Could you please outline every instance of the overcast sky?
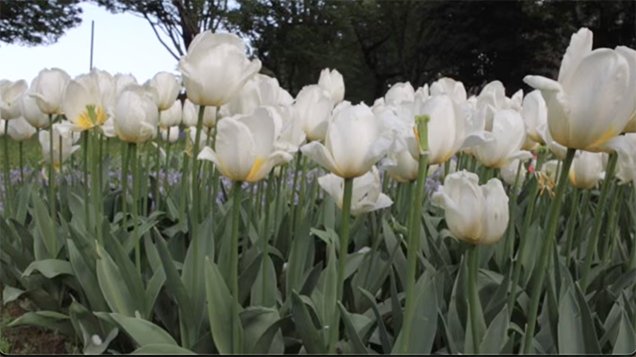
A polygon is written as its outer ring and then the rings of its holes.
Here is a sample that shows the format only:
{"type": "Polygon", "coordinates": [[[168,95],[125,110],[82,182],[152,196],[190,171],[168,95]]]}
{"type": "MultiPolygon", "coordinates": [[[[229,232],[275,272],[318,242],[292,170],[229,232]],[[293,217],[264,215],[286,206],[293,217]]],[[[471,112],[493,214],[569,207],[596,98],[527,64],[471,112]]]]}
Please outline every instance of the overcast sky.
{"type": "Polygon", "coordinates": [[[30,47],[0,43],[0,79],[12,80],[25,79],[30,82],[42,68],[58,67],[65,70],[73,77],[89,71],[90,53],[91,20],[95,21],[94,51],[93,66],[112,73],[132,73],[141,83],[160,71],[176,72],[177,62],[161,44],[145,19],[129,14],[113,14],[93,4],[83,3],[81,6],[83,10],[81,25],[69,30],[53,45],[30,47]]]}

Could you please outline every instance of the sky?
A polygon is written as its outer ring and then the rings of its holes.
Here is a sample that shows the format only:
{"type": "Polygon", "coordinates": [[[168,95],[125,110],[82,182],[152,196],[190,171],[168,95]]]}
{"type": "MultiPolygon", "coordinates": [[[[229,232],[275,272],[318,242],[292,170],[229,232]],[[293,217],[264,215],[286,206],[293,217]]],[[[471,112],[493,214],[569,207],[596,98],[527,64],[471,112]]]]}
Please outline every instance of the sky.
{"type": "Polygon", "coordinates": [[[95,28],[93,58],[93,67],[113,73],[132,73],[139,82],[144,82],[160,71],[167,71],[177,74],[176,68],[177,62],[157,39],[151,27],[144,18],[125,13],[113,14],[95,4],[83,3],[82,23],[66,32],[56,43],[46,46],[24,46],[0,43],[0,79],[18,80],[25,79],[29,82],[35,77],[41,69],[55,67],[63,69],[73,77],[90,71],[90,53],[91,19],[95,22],[95,28]]]}

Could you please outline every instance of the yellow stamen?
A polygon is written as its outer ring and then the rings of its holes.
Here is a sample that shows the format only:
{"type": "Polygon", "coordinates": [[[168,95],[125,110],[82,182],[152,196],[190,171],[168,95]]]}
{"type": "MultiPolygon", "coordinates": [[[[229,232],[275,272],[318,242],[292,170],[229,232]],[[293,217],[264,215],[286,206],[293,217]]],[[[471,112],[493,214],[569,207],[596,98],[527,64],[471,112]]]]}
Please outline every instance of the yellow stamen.
{"type": "Polygon", "coordinates": [[[76,122],[76,126],[78,126],[82,131],[85,130],[91,129],[94,125],[90,118],[88,111],[85,111],[81,113],[76,122]]]}
{"type": "Polygon", "coordinates": [[[265,162],[266,161],[262,158],[256,158],[248,174],[245,179],[245,181],[250,182],[254,182],[256,181],[261,178],[257,176],[260,172],[262,166],[265,162]]]}

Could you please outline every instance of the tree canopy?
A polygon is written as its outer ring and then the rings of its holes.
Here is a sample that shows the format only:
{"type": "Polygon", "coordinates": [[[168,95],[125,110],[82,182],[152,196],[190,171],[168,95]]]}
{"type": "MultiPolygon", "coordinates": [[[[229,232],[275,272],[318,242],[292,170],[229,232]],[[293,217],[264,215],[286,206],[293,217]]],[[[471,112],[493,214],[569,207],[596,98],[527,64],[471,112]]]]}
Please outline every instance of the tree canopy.
{"type": "Polygon", "coordinates": [[[26,1],[0,0],[0,42],[28,45],[38,45],[54,43],[69,29],[81,23],[80,15],[82,11],[78,5],[81,0],[32,0],[26,1]]]}

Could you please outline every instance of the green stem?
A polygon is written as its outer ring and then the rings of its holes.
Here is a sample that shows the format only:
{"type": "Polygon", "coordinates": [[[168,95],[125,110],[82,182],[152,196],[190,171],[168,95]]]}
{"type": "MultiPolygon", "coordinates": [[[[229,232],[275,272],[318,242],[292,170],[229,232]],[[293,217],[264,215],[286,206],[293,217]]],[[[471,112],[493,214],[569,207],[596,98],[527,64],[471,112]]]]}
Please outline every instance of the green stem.
{"type": "Polygon", "coordinates": [[[99,198],[100,189],[99,182],[99,169],[101,160],[98,156],[100,143],[96,133],[91,133],[92,140],[91,151],[91,202],[93,206],[96,239],[97,238],[98,243],[103,244],[102,237],[102,225],[101,210],[99,198]]]}
{"type": "Polygon", "coordinates": [[[632,195],[631,203],[634,207],[632,219],[634,226],[635,235],[633,240],[632,238],[631,255],[629,265],[629,270],[636,269],[636,181],[632,181],[631,185],[632,185],[631,189],[632,195]]]}
{"type": "Polygon", "coordinates": [[[530,305],[528,311],[528,322],[523,344],[524,348],[523,352],[526,354],[530,352],[536,323],[538,308],[546,272],[549,267],[550,260],[548,259],[552,251],[552,246],[555,240],[557,225],[564,193],[568,183],[567,180],[569,171],[576,149],[568,148],[567,154],[563,166],[563,170],[556,188],[556,193],[551,205],[549,220],[545,238],[539,258],[537,276],[531,291],[530,305]]]}
{"type": "Polygon", "coordinates": [[[565,251],[566,266],[569,266],[571,259],[573,255],[571,251],[572,249],[574,236],[575,226],[578,210],[581,193],[580,190],[573,190],[572,195],[572,201],[570,211],[570,215],[568,220],[566,229],[567,235],[565,251]]]}
{"type": "MultiPolygon", "coordinates": [[[[587,247],[584,262],[581,281],[581,288],[584,293],[587,288],[591,263],[596,251],[602,225],[602,221],[607,203],[609,189],[617,163],[617,155],[615,152],[610,154],[605,177],[602,186],[599,205],[594,218],[594,226],[592,235],[587,247]]],[[[567,171],[563,171],[563,172],[567,175],[567,171]]]]}
{"type": "MultiPolygon", "coordinates": [[[[8,127],[9,121],[5,119],[4,126],[4,130],[5,134],[3,139],[4,153],[4,184],[6,200],[6,204],[4,205],[4,209],[7,217],[11,216],[11,205],[12,207],[11,192],[10,171],[9,152],[9,148],[8,146],[9,142],[8,127]]],[[[50,186],[50,180],[49,183],[50,186]]]]}
{"type": "Polygon", "coordinates": [[[468,268],[468,278],[467,282],[468,286],[468,304],[470,316],[473,345],[473,354],[479,354],[480,337],[478,331],[478,311],[477,307],[480,306],[480,302],[477,288],[478,284],[479,255],[478,246],[473,244],[468,250],[467,258],[468,268]]]}
{"type": "Polygon", "coordinates": [[[139,216],[139,203],[138,205],[140,186],[140,182],[139,163],[140,159],[138,153],[138,145],[134,143],[130,143],[129,146],[132,157],[132,175],[133,183],[132,206],[131,211],[133,218],[133,238],[135,241],[135,265],[138,273],[141,274],[141,264],[140,241],[138,236],[139,216]]]}
{"type": "MultiPolygon", "coordinates": [[[[265,214],[263,231],[261,239],[262,241],[262,252],[263,258],[261,261],[261,270],[263,273],[263,287],[267,286],[267,282],[268,274],[265,273],[266,265],[266,259],[269,255],[269,231],[270,209],[270,205],[272,192],[272,188],[274,184],[274,175],[272,170],[269,175],[267,182],[265,205],[265,214]]],[[[261,302],[265,303],[266,299],[266,289],[262,288],[262,293],[261,302]]]]}
{"type": "MultiPolygon", "coordinates": [[[[155,177],[154,204],[154,209],[159,211],[160,207],[160,162],[161,142],[162,144],[161,137],[161,133],[160,128],[161,127],[157,126],[156,135],[157,133],[157,145],[155,157],[155,177]]],[[[160,118],[161,112],[159,109],[159,116],[160,118]]]]}
{"type": "Polygon", "coordinates": [[[19,161],[20,173],[20,177],[21,183],[24,183],[24,178],[23,159],[23,142],[21,141],[18,143],[19,147],[19,161]]]}
{"type": "Polygon", "coordinates": [[[127,230],[127,200],[128,178],[128,168],[130,160],[131,148],[132,144],[122,142],[123,148],[122,150],[124,159],[123,162],[121,174],[122,189],[121,200],[121,208],[123,216],[123,224],[124,230],[127,230]]]}
{"type": "Polygon", "coordinates": [[[88,170],[89,172],[88,163],[88,153],[90,145],[89,142],[89,131],[83,131],[81,135],[82,135],[83,144],[82,146],[84,177],[84,183],[83,181],[84,189],[84,204],[86,208],[85,211],[85,218],[86,230],[90,232],[90,226],[91,218],[90,220],[91,212],[88,205],[89,199],[89,187],[88,170]]]}
{"type": "Polygon", "coordinates": [[[330,325],[329,352],[331,354],[335,353],[339,332],[339,310],[337,304],[338,301],[342,301],[343,297],[344,283],[344,270],[347,256],[350,225],[350,213],[354,178],[344,178],[344,190],[342,210],[342,219],[339,246],[337,278],[337,289],[336,300],[331,303],[333,314],[332,320],[330,325]]]}
{"type": "Polygon", "coordinates": [[[240,332],[239,308],[240,304],[239,300],[238,267],[239,226],[240,220],[241,193],[242,191],[241,187],[242,181],[236,181],[233,188],[232,209],[231,245],[230,265],[232,270],[231,279],[231,292],[233,297],[232,342],[233,347],[232,352],[235,354],[241,353],[240,332]]]}
{"type": "Polygon", "coordinates": [[[199,152],[199,148],[201,135],[203,118],[205,109],[203,105],[199,107],[198,117],[195,136],[195,140],[193,148],[193,158],[191,176],[191,188],[193,208],[193,218],[192,227],[193,238],[196,232],[196,227],[200,221],[200,210],[199,184],[198,180],[199,172],[199,160],[196,158],[199,152]]]}
{"type": "Polygon", "coordinates": [[[55,195],[54,172],[54,146],[53,123],[53,115],[49,113],[49,128],[50,126],[49,135],[49,148],[50,152],[49,154],[50,158],[49,173],[48,177],[49,183],[49,206],[51,219],[55,222],[55,195]]]}
{"type": "Polygon", "coordinates": [[[418,255],[420,251],[421,237],[420,238],[421,218],[421,210],[424,193],[424,184],[426,180],[428,168],[428,159],[427,155],[420,154],[418,166],[418,175],[416,183],[416,191],[411,202],[410,208],[410,213],[408,217],[408,238],[407,259],[406,296],[404,319],[402,326],[403,331],[401,351],[403,353],[409,353],[408,349],[415,309],[416,297],[415,287],[418,255]]]}
{"type": "Polygon", "coordinates": [[[616,213],[616,208],[619,202],[619,198],[622,194],[622,186],[618,185],[614,187],[612,197],[610,201],[611,203],[608,219],[608,234],[604,237],[603,242],[603,256],[602,260],[606,266],[609,262],[611,256],[611,252],[615,238],[615,230],[617,227],[617,220],[618,216],[616,213]]]}

